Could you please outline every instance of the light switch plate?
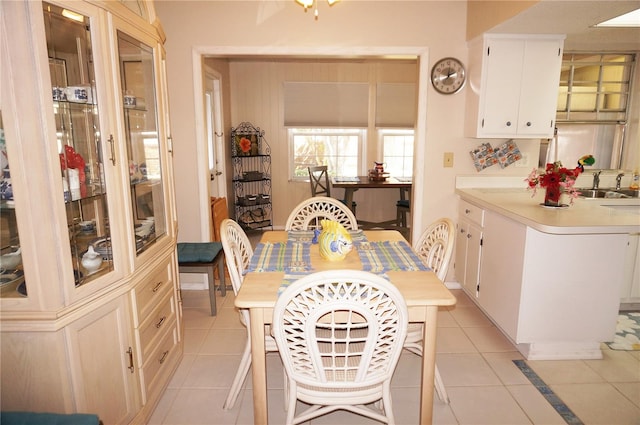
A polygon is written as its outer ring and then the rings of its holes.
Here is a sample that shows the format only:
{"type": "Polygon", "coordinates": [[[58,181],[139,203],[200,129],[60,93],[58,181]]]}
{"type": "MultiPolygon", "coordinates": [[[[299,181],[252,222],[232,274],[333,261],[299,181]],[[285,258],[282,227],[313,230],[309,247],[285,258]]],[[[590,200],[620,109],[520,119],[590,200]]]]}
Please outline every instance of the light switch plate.
{"type": "Polygon", "coordinates": [[[454,156],[453,152],[445,152],[444,155],[443,162],[443,166],[446,167],[453,167],[454,156]]]}

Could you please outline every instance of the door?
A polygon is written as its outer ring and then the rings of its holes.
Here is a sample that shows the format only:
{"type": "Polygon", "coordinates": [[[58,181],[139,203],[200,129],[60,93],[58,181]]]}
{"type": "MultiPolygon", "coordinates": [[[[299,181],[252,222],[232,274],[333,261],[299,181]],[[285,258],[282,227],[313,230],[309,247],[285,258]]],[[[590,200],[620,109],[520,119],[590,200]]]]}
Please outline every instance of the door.
{"type": "Polygon", "coordinates": [[[139,385],[134,361],[136,354],[133,350],[133,340],[131,328],[129,305],[126,294],[108,303],[101,306],[65,328],[65,332],[69,346],[69,360],[77,412],[95,412],[105,424],[128,424],[141,406],[139,385]]]}
{"type": "Polygon", "coordinates": [[[220,77],[213,73],[209,72],[205,72],[205,89],[204,96],[206,127],[207,135],[206,134],[208,158],[209,177],[210,181],[209,186],[209,193],[210,197],[226,197],[226,189],[224,167],[224,136],[222,114],[222,105],[221,82],[220,77]]]}

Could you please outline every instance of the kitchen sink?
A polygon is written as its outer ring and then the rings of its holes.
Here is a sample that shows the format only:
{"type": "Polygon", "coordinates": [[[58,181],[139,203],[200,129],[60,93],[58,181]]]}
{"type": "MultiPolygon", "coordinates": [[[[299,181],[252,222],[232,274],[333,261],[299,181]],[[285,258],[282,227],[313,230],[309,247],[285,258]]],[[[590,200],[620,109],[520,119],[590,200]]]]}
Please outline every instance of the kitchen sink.
{"type": "Polygon", "coordinates": [[[580,197],[587,198],[640,198],[640,190],[624,189],[619,189],[617,190],[612,188],[610,189],[577,189],[580,197]]]}

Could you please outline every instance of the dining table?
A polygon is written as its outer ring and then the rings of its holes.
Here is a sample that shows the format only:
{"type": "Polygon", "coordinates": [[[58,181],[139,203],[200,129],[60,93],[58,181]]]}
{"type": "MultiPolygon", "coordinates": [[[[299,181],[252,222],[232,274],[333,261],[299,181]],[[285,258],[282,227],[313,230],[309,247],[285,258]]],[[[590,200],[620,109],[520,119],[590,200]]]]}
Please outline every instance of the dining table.
{"type": "MultiPolygon", "coordinates": [[[[404,200],[408,199],[407,193],[411,192],[412,180],[410,177],[395,177],[391,176],[379,179],[372,179],[368,176],[356,176],[350,177],[336,176],[331,178],[332,188],[344,188],[344,203],[351,208],[354,194],[357,190],[364,189],[399,189],[400,193],[400,200],[404,200]]],[[[358,220],[359,226],[364,229],[385,228],[397,224],[397,219],[395,218],[379,222],[358,220]]]]}
{"type": "Polygon", "coordinates": [[[313,231],[273,231],[264,232],[254,251],[240,289],[235,299],[235,307],[249,310],[250,318],[249,330],[251,343],[254,419],[255,424],[268,424],[268,412],[265,341],[265,326],[272,322],[273,308],[281,291],[301,277],[319,271],[340,269],[361,270],[382,275],[397,287],[403,296],[408,307],[409,321],[424,324],[423,350],[421,370],[420,424],[432,424],[434,389],[434,370],[435,366],[437,313],[440,306],[453,306],[457,300],[432,270],[427,267],[399,232],[394,230],[362,230],[350,231],[354,249],[341,261],[324,260],[320,255],[313,231]]]}

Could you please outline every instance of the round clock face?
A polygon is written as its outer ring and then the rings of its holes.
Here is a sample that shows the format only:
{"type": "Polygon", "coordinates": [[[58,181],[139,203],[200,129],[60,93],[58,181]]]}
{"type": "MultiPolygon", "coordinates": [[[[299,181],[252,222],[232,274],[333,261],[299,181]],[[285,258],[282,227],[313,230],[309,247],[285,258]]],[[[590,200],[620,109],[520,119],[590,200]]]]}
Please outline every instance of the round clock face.
{"type": "Polygon", "coordinates": [[[431,80],[434,87],[437,91],[443,94],[452,94],[458,92],[464,85],[466,77],[464,66],[458,59],[449,57],[439,60],[433,67],[431,73],[431,80]]]}

